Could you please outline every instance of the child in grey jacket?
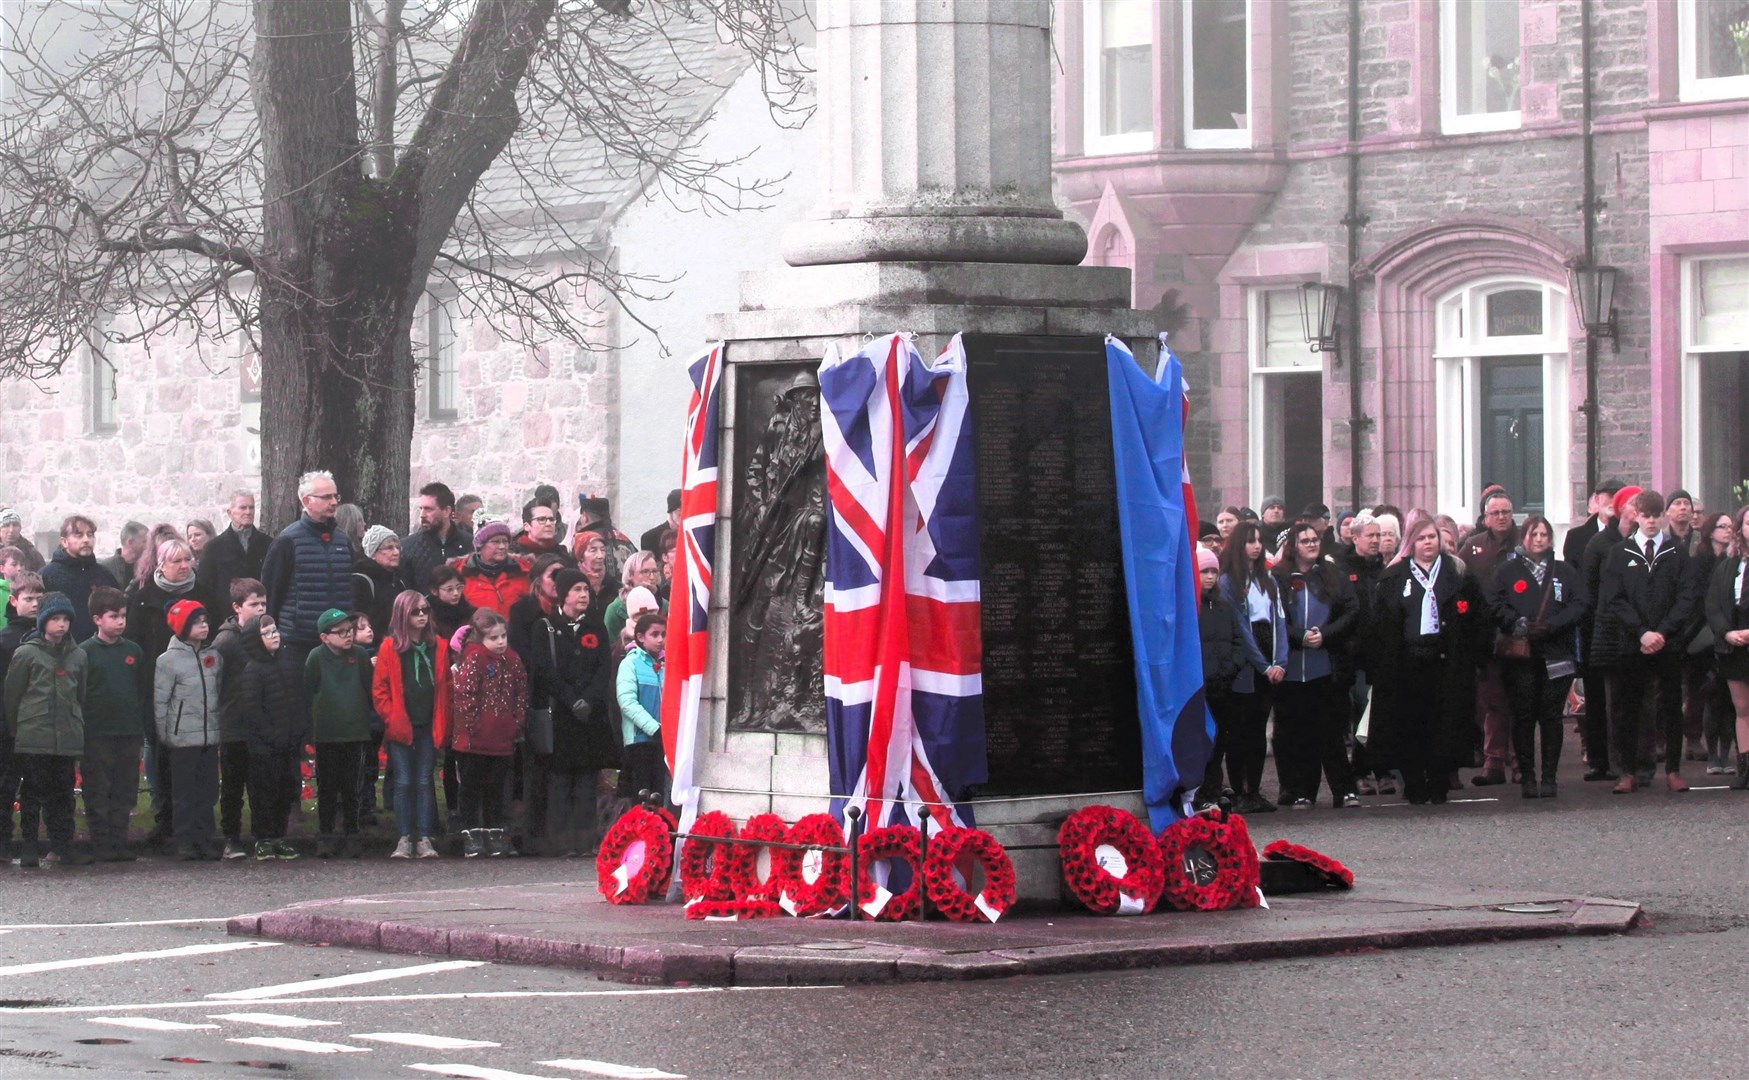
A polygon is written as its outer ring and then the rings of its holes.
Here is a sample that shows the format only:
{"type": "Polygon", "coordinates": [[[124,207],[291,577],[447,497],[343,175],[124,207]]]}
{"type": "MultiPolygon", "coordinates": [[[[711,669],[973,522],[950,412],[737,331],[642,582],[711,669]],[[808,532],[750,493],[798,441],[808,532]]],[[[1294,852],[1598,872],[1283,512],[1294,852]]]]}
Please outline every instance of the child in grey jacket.
{"type": "Polygon", "coordinates": [[[224,660],[215,650],[204,647],[210,630],[205,608],[194,600],[180,600],[169,606],[166,620],[175,636],[157,662],[154,677],[155,720],[160,743],[168,752],[174,802],[172,820],[179,856],[188,861],[220,858],[213,813],[218,796],[219,760],[222,737],[220,726],[219,687],[224,660]]]}

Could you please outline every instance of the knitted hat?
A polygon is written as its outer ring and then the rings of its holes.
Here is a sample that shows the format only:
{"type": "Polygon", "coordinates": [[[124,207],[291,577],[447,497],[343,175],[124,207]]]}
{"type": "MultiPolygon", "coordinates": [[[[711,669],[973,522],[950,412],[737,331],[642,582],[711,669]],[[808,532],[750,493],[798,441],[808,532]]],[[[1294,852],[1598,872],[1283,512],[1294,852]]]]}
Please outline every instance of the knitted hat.
{"type": "Polygon", "coordinates": [[[1636,485],[1628,485],[1616,492],[1613,501],[1614,512],[1617,517],[1621,517],[1627,504],[1641,493],[1642,488],[1636,485]]]}
{"type": "Polygon", "coordinates": [[[169,627],[178,638],[183,638],[196,618],[206,618],[206,608],[198,601],[183,599],[171,604],[167,610],[167,620],[169,627]]]}
{"type": "Polygon", "coordinates": [[[43,597],[36,618],[36,626],[40,629],[44,627],[49,619],[57,615],[65,616],[71,620],[75,613],[74,606],[68,597],[60,592],[50,592],[43,597]]]}
{"type": "Polygon", "coordinates": [[[1667,498],[1666,503],[1667,507],[1679,499],[1687,499],[1692,506],[1694,500],[1691,494],[1684,489],[1679,488],[1671,492],[1667,498]]]}
{"type": "Polygon", "coordinates": [[[1273,508],[1280,508],[1285,512],[1286,505],[1285,501],[1281,496],[1267,496],[1260,506],[1260,508],[1264,513],[1273,508]]]}
{"type": "Polygon", "coordinates": [[[364,554],[367,558],[373,558],[384,544],[392,541],[398,546],[400,541],[398,535],[392,530],[385,526],[379,525],[373,525],[364,533],[361,543],[364,554]]]}
{"type": "Polygon", "coordinates": [[[554,591],[559,603],[562,604],[573,588],[580,583],[587,583],[587,578],[577,569],[570,567],[565,567],[553,575],[554,591]]]}
{"type": "Polygon", "coordinates": [[[651,590],[646,587],[638,586],[630,590],[625,597],[626,614],[628,621],[634,621],[637,615],[645,611],[651,611],[660,610],[660,606],[651,590]]]}
{"type": "Polygon", "coordinates": [[[1211,569],[1218,569],[1219,561],[1216,555],[1206,548],[1199,547],[1197,550],[1198,572],[1211,569]]]}
{"type": "Polygon", "coordinates": [[[487,542],[498,537],[510,539],[512,534],[508,525],[502,521],[488,519],[481,523],[477,520],[473,540],[476,551],[482,550],[487,542]]]}
{"type": "Polygon", "coordinates": [[[1219,535],[1219,529],[1212,521],[1206,520],[1199,521],[1198,534],[1198,540],[1219,535]]]}
{"type": "Polygon", "coordinates": [[[0,526],[11,525],[16,525],[22,527],[22,518],[19,511],[10,507],[0,508],[0,526]]]}
{"type": "Polygon", "coordinates": [[[610,516],[610,502],[608,498],[586,492],[579,495],[579,507],[582,512],[606,519],[610,516]]]}
{"type": "Polygon", "coordinates": [[[1308,519],[1326,519],[1331,515],[1328,506],[1321,503],[1312,503],[1300,512],[1302,517],[1308,519]]]}
{"type": "Polygon", "coordinates": [[[679,510],[681,505],[681,498],[682,494],[681,489],[673,489],[668,493],[667,500],[667,511],[671,513],[679,510]]]}
{"type": "Polygon", "coordinates": [[[318,617],[316,626],[319,633],[328,633],[345,623],[350,622],[355,618],[353,614],[337,608],[332,608],[325,611],[318,617]]]}

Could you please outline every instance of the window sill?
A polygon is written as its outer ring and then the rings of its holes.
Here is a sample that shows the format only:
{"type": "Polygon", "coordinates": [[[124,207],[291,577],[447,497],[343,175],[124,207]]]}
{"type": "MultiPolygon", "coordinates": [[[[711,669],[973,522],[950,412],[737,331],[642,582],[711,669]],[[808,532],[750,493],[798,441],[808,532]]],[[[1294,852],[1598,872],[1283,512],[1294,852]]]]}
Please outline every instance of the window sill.
{"type": "Polygon", "coordinates": [[[1455,135],[1511,131],[1522,129],[1522,114],[1518,111],[1442,116],[1441,133],[1447,135],[1455,135]]]}
{"type": "Polygon", "coordinates": [[[1749,102],[1749,74],[1702,79],[1682,79],[1679,84],[1679,101],[1683,103],[1700,103],[1722,101],[1749,102]]]}

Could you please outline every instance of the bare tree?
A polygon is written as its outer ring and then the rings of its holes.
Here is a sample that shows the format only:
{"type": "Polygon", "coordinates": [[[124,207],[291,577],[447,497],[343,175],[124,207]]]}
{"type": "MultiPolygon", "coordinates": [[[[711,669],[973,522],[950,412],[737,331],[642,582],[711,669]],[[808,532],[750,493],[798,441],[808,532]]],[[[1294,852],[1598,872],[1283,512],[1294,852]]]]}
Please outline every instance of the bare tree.
{"type": "Polygon", "coordinates": [[[804,119],[797,0],[260,0],[250,4],[177,0],[31,0],[3,5],[4,101],[0,103],[0,376],[48,379],[85,350],[193,329],[201,342],[241,338],[262,360],[263,515],[275,525],[295,514],[294,480],[306,468],[327,467],[372,520],[399,521],[406,515],[417,357],[413,326],[422,296],[435,287],[459,292],[510,341],[584,340],[591,314],[576,301],[588,284],[616,297],[639,289],[600,257],[598,194],[587,187],[605,171],[662,191],[683,208],[730,209],[762,203],[773,180],[736,178],[740,162],[703,159],[688,143],[704,116],[683,104],[697,79],[725,82],[753,63],[780,123],[804,119]]]}

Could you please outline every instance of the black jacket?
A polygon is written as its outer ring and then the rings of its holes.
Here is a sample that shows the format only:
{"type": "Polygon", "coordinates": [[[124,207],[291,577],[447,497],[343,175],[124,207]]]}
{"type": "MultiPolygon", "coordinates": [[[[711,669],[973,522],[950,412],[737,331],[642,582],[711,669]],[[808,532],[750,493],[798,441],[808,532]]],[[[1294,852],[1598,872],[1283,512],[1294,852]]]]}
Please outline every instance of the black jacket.
{"type": "Polygon", "coordinates": [[[88,612],[88,601],[91,590],[97,586],[119,587],[112,574],[100,565],[94,556],[74,557],[63,548],[57,548],[52,558],[41,572],[45,592],[60,592],[68,597],[74,608],[71,630],[75,642],[83,642],[95,633],[94,623],[88,612]]]}
{"type": "Polygon", "coordinates": [[[427,599],[432,609],[433,624],[437,634],[446,641],[452,638],[458,629],[470,624],[476,608],[464,598],[453,605],[442,602],[435,593],[427,593],[427,599]]]}
{"type": "Polygon", "coordinates": [[[271,654],[265,649],[257,629],[243,634],[243,650],[247,660],[238,676],[235,706],[241,735],[252,753],[289,750],[303,746],[309,733],[308,711],[303,704],[302,683],[305,669],[293,650],[284,646],[271,654]]]}
{"type": "Polygon", "coordinates": [[[1617,529],[1617,519],[1612,519],[1610,523],[1587,542],[1580,563],[1573,564],[1579,571],[1592,605],[1591,616],[1581,624],[1582,661],[1588,666],[1592,664],[1595,653],[1594,638],[1601,619],[1601,577],[1603,565],[1612,549],[1625,539],[1617,529]]]}
{"type": "Polygon", "coordinates": [[[1743,561],[1740,557],[1728,556],[1718,560],[1713,568],[1705,596],[1705,619],[1712,632],[1715,652],[1722,654],[1749,652],[1749,646],[1731,646],[1725,642],[1725,633],[1749,628],[1749,608],[1739,605],[1739,598],[1735,592],[1737,575],[1743,561]]]}
{"type": "Polygon", "coordinates": [[[1471,576],[1459,572],[1451,557],[1441,555],[1442,565],[1434,585],[1440,624],[1438,639],[1440,676],[1434,685],[1414,684],[1403,678],[1409,653],[1406,631],[1411,610],[1418,608],[1422,592],[1411,574],[1407,557],[1386,570],[1378,581],[1368,634],[1369,674],[1373,688],[1368,754],[1371,760],[1376,750],[1381,762],[1392,762],[1412,739],[1454,768],[1466,762],[1475,733],[1476,671],[1492,629],[1480,590],[1471,576]]]}
{"type": "Polygon", "coordinates": [[[532,638],[527,655],[531,677],[531,698],[546,696],[552,709],[555,746],[549,767],[564,771],[591,770],[617,767],[620,763],[620,738],[618,717],[611,712],[614,678],[604,627],[586,613],[580,620],[568,621],[559,615],[538,617],[531,628],[532,638]],[[578,702],[588,702],[587,717],[578,715],[572,706],[578,702]]]}
{"type": "Polygon", "coordinates": [[[1678,657],[1696,628],[1699,598],[1687,550],[1667,534],[1661,538],[1661,546],[1649,563],[1642,549],[1643,538],[1637,533],[1611,547],[1602,567],[1591,661],[1594,666],[1608,667],[1640,654],[1639,638],[1646,632],[1657,632],[1667,639],[1662,655],[1678,657]]]}
{"type": "Polygon", "coordinates": [[[442,539],[434,532],[421,528],[408,535],[402,543],[401,571],[412,587],[422,591],[430,591],[430,572],[442,565],[472,553],[471,537],[465,530],[452,526],[447,539],[442,539]]]}
{"type": "Polygon", "coordinates": [[[361,558],[353,564],[353,609],[367,615],[378,640],[387,635],[394,600],[406,587],[399,568],[390,570],[368,558],[361,558]]]}
{"type": "Polygon", "coordinates": [[[1218,587],[1204,592],[1198,611],[1204,677],[1205,697],[1211,699],[1224,698],[1230,694],[1232,685],[1246,659],[1246,642],[1237,617],[1223,590],[1218,587]]]}
{"type": "Polygon", "coordinates": [[[1525,622],[1526,636],[1530,638],[1532,657],[1550,662],[1575,661],[1578,655],[1577,631],[1591,611],[1589,597],[1577,572],[1564,561],[1551,560],[1545,572],[1546,584],[1539,584],[1526,559],[1514,551],[1499,563],[1487,593],[1488,604],[1496,629],[1508,637],[1518,632],[1520,619],[1525,622]]]}
{"type": "Polygon", "coordinates": [[[1287,615],[1290,652],[1289,677],[1298,679],[1301,668],[1294,661],[1293,652],[1305,652],[1304,639],[1310,625],[1303,625],[1306,604],[1293,602],[1297,594],[1296,580],[1320,603],[1328,608],[1328,615],[1318,624],[1323,640],[1322,648],[1331,659],[1331,675],[1337,685],[1345,685],[1352,680],[1354,645],[1361,626],[1358,602],[1346,575],[1331,561],[1320,560],[1307,575],[1289,571],[1285,562],[1275,570],[1280,595],[1287,615]]]}
{"type": "MultiPolygon", "coordinates": [[[[140,700],[148,702],[155,700],[154,680],[157,661],[164,653],[175,636],[168,625],[167,609],[174,602],[185,599],[200,601],[198,587],[185,594],[168,594],[152,579],[148,578],[143,585],[130,585],[126,591],[127,607],[125,637],[141,646],[145,661],[140,666],[140,700]]],[[[208,609],[209,639],[218,626],[218,613],[208,609]]]]}
{"type": "Polygon", "coordinates": [[[1577,569],[1582,567],[1585,550],[1590,540],[1599,534],[1600,524],[1597,515],[1593,514],[1580,524],[1570,528],[1563,542],[1561,558],[1569,567],[1577,569]]]}
{"type": "Polygon", "coordinates": [[[210,610],[226,612],[231,610],[229,589],[232,582],[240,578],[260,579],[267,550],[272,538],[260,529],[251,528],[246,542],[234,527],[229,526],[203,548],[197,570],[197,586],[210,610]]]}

